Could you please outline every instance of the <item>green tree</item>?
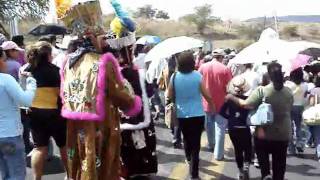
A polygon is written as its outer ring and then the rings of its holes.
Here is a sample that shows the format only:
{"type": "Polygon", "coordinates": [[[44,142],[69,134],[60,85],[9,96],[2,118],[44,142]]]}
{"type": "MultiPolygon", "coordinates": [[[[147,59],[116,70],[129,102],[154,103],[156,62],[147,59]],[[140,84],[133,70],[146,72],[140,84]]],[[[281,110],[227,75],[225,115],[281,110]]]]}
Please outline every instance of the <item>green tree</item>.
{"type": "Polygon", "coordinates": [[[204,34],[205,29],[209,26],[207,25],[211,25],[218,19],[213,16],[212,15],[212,5],[206,4],[205,5],[197,7],[195,7],[194,12],[193,14],[189,14],[183,17],[182,16],[182,20],[195,24],[197,26],[197,30],[198,30],[200,34],[204,34]]]}
{"type": "Polygon", "coordinates": [[[15,17],[21,18],[25,18],[29,17],[35,19],[43,17],[44,14],[48,8],[48,4],[49,0],[0,0],[0,18],[1,22],[0,23],[1,31],[8,36],[8,34],[4,28],[2,23],[11,20],[15,17]]]}
{"type": "Polygon", "coordinates": [[[28,17],[38,18],[43,16],[48,7],[48,4],[49,0],[0,0],[0,10],[1,8],[0,15],[0,19],[3,21],[9,20],[15,17],[23,18],[28,17]]]}
{"type": "Polygon", "coordinates": [[[145,6],[138,8],[137,12],[135,13],[135,17],[141,17],[149,19],[151,19],[155,17],[157,10],[152,7],[152,5],[145,5],[145,6]]]}
{"type": "Polygon", "coordinates": [[[156,17],[158,19],[170,19],[170,17],[168,13],[162,10],[161,10],[157,11],[155,18],[156,17]]]}

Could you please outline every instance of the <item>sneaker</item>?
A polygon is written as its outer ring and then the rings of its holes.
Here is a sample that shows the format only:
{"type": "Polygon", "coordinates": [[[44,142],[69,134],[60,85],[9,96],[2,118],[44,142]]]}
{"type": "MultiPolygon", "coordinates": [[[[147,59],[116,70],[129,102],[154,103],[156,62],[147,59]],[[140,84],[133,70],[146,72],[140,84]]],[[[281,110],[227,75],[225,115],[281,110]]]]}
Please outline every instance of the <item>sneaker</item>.
{"type": "Polygon", "coordinates": [[[180,143],[173,143],[174,150],[175,149],[182,149],[182,144],[180,143]]]}
{"type": "Polygon", "coordinates": [[[272,180],[272,176],[270,175],[269,175],[265,177],[264,176],[263,180],[272,180]]]}
{"type": "Polygon", "coordinates": [[[244,180],[244,173],[243,172],[239,172],[238,175],[238,180],[244,180]]]}
{"type": "Polygon", "coordinates": [[[202,180],[198,177],[194,177],[196,178],[190,178],[190,180],[202,180]]]}
{"type": "Polygon", "coordinates": [[[245,163],[244,166],[243,172],[244,178],[244,180],[249,180],[250,178],[249,172],[250,166],[250,164],[249,163],[245,163]]]}
{"type": "Polygon", "coordinates": [[[296,148],[298,152],[299,153],[303,153],[304,152],[304,148],[302,147],[296,147],[296,148]]]}
{"type": "Polygon", "coordinates": [[[214,151],[214,147],[208,146],[206,148],[207,151],[213,153],[214,151]]]}
{"type": "Polygon", "coordinates": [[[253,165],[255,165],[253,166],[259,169],[260,167],[259,163],[257,159],[254,159],[253,165]]]}
{"type": "Polygon", "coordinates": [[[226,159],[223,157],[221,158],[213,158],[217,161],[224,161],[226,159]]]}

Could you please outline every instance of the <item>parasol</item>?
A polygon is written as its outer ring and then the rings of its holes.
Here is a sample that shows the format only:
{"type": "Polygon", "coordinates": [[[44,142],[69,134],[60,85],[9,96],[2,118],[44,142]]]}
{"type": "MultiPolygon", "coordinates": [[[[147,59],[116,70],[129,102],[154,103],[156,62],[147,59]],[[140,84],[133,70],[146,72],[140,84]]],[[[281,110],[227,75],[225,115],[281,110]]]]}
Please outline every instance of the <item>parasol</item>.
{"type": "Polygon", "coordinates": [[[58,25],[52,24],[41,24],[31,30],[28,34],[30,34],[36,36],[53,35],[63,35],[68,34],[68,31],[66,27],[58,25]]]}
{"type": "Polygon", "coordinates": [[[320,56],[320,48],[309,48],[305,50],[300,52],[299,54],[302,54],[307,55],[313,57],[314,60],[317,60],[320,56]]]}
{"type": "Polygon", "coordinates": [[[138,39],[139,40],[135,43],[138,44],[142,45],[157,44],[161,42],[161,41],[160,37],[156,36],[153,36],[147,35],[145,36],[144,36],[138,39]]]}
{"type": "Polygon", "coordinates": [[[163,41],[157,45],[152,49],[150,51],[146,56],[145,58],[145,62],[151,62],[151,63],[147,72],[147,80],[151,83],[153,79],[158,78],[162,70],[165,66],[164,66],[166,59],[176,54],[180,53],[184,51],[190,50],[198,48],[203,47],[203,41],[189,37],[183,36],[179,36],[181,37],[175,37],[167,39],[163,41]]]}
{"type": "Polygon", "coordinates": [[[312,58],[311,56],[300,54],[298,54],[292,61],[291,71],[293,71],[301,67],[302,67],[302,68],[310,63],[310,61],[312,58]]]}

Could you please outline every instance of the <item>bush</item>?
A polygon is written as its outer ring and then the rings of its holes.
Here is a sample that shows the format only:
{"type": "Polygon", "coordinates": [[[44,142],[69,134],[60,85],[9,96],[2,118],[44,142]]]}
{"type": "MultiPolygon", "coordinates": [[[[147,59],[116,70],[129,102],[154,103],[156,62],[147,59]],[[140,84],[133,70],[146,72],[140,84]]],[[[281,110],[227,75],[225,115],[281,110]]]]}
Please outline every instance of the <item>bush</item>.
{"type": "Polygon", "coordinates": [[[249,45],[253,43],[253,41],[249,40],[242,40],[238,41],[235,45],[235,47],[238,52],[249,46],[249,45]]]}
{"type": "Polygon", "coordinates": [[[298,31],[298,27],[295,25],[287,25],[289,26],[285,26],[282,31],[283,34],[288,37],[297,37],[299,36],[298,31]]]}
{"type": "Polygon", "coordinates": [[[260,35],[263,30],[263,28],[262,28],[257,25],[243,25],[239,27],[238,28],[238,36],[248,39],[257,41],[259,39],[260,35]]]}
{"type": "Polygon", "coordinates": [[[318,36],[320,34],[319,31],[318,27],[314,26],[311,26],[307,31],[309,35],[310,35],[314,37],[314,36],[318,36]]]}

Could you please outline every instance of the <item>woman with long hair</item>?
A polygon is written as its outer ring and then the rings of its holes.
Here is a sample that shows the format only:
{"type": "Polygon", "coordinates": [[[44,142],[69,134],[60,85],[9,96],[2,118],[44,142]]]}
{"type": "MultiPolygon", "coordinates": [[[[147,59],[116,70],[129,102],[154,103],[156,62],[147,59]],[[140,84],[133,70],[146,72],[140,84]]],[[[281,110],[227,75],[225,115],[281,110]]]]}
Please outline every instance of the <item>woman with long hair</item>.
{"type": "Polygon", "coordinates": [[[0,106],[0,128],[1,126],[0,135],[0,169],[1,179],[7,179],[24,180],[26,175],[25,146],[22,137],[23,127],[22,129],[21,119],[19,111],[19,105],[30,106],[34,97],[36,88],[36,83],[35,79],[31,77],[27,77],[26,84],[26,91],[22,90],[20,86],[12,76],[6,73],[5,53],[1,47],[0,49],[0,95],[1,99],[0,106]]]}
{"type": "Polygon", "coordinates": [[[291,128],[291,113],[293,102],[293,96],[291,90],[284,86],[284,79],[282,71],[282,66],[279,64],[274,62],[269,64],[267,68],[271,83],[264,87],[259,87],[245,100],[240,99],[232,95],[227,95],[226,99],[230,100],[247,109],[256,109],[265,99],[265,102],[271,104],[274,115],[274,121],[271,125],[261,126],[257,126],[254,135],[255,136],[254,141],[256,153],[261,169],[262,180],[267,180],[271,179],[276,180],[283,180],[286,169],[286,157],[288,144],[291,138],[292,129],[291,128]],[[269,155],[272,155],[272,177],[270,171],[271,165],[270,167],[269,155]]]}
{"type": "Polygon", "coordinates": [[[36,96],[33,102],[29,112],[31,132],[35,147],[32,153],[32,158],[31,163],[35,180],[41,179],[42,174],[43,172],[44,162],[48,153],[48,145],[50,137],[54,139],[57,145],[60,149],[61,159],[66,167],[67,155],[65,146],[66,144],[66,123],[64,119],[62,119],[60,115],[61,107],[59,96],[60,81],[59,68],[52,64],[51,65],[52,57],[52,49],[50,44],[45,42],[38,42],[30,46],[27,52],[27,58],[28,64],[23,71],[32,73],[37,82],[36,96]]]}

